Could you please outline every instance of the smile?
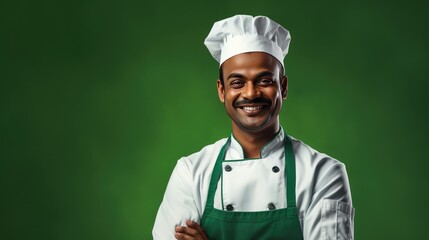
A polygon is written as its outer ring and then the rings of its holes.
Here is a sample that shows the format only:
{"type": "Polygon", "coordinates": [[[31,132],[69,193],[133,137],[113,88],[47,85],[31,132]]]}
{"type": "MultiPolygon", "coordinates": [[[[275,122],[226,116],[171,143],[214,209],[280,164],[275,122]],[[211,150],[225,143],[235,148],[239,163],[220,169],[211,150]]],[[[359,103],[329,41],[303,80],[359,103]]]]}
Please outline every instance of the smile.
{"type": "Polygon", "coordinates": [[[264,106],[246,106],[242,108],[245,110],[248,111],[254,111],[262,108],[264,106]]]}
{"type": "Polygon", "coordinates": [[[244,112],[249,113],[256,113],[258,112],[266,106],[264,105],[259,105],[255,106],[246,106],[238,107],[244,110],[244,112]]]}

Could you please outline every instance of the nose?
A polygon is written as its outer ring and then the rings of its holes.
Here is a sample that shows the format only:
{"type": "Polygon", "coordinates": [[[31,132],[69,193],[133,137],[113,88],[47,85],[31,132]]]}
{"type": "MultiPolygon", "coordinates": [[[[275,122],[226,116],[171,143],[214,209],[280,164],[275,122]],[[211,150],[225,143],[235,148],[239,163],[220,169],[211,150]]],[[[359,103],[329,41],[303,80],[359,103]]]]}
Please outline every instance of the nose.
{"type": "Polygon", "coordinates": [[[244,89],[243,87],[242,97],[246,99],[253,99],[259,97],[260,97],[261,94],[259,90],[255,87],[254,83],[249,81],[250,82],[246,83],[244,89]]]}

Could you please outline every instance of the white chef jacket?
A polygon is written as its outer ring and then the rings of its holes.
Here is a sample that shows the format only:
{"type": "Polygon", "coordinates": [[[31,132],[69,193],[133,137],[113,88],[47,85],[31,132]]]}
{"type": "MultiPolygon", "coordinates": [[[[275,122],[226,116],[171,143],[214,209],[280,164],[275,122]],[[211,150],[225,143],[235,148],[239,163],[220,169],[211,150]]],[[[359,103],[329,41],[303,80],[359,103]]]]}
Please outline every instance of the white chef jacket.
{"type": "MultiPolygon", "coordinates": [[[[295,155],[296,167],[296,202],[298,215],[305,240],[344,239],[353,239],[354,229],[354,212],[348,178],[344,164],[323,153],[318,152],[302,142],[291,137],[295,155]]],[[[222,172],[215,195],[214,208],[227,210],[225,206],[232,205],[235,211],[269,211],[268,206],[273,204],[278,209],[287,207],[285,169],[284,133],[282,128],[272,140],[261,149],[261,158],[253,159],[245,159],[242,147],[232,135],[226,154],[225,160],[222,164],[222,172]]],[[[198,152],[178,160],[171,176],[162,202],[158,211],[153,230],[153,238],[163,240],[174,239],[175,225],[185,226],[185,221],[189,219],[199,223],[203,214],[207,198],[208,190],[213,168],[222,146],[226,143],[227,139],[221,139],[213,144],[206,146],[198,152]]]]}

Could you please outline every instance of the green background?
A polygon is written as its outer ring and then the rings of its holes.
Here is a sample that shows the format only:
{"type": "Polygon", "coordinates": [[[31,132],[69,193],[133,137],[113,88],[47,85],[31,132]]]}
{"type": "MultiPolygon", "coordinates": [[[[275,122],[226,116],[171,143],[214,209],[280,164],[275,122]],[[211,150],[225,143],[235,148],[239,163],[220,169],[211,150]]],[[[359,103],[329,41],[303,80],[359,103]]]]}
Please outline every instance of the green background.
{"type": "Polygon", "coordinates": [[[0,211],[0,239],[151,239],[151,229],[169,177],[177,159],[230,134],[230,122],[217,98],[215,87],[218,66],[202,43],[215,21],[240,13],[269,16],[290,30],[292,37],[290,52],[285,61],[289,78],[289,94],[281,114],[281,123],[288,133],[315,148],[343,161],[347,167],[356,210],[355,225],[355,239],[422,239],[427,231],[428,173],[427,141],[428,127],[428,17],[426,5],[417,1],[267,1],[239,0],[217,1],[198,0],[188,1],[164,0],[149,2],[135,0],[117,1],[84,0],[72,1],[17,1],[0,3],[0,174],[1,180],[0,211]]]}

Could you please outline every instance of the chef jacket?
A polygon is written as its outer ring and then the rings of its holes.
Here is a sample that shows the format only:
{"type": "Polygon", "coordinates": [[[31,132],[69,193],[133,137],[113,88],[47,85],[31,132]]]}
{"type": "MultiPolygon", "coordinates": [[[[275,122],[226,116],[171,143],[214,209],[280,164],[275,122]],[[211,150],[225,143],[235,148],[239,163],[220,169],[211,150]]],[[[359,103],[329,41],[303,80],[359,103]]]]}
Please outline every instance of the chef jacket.
{"type": "MultiPolygon", "coordinates": [[[[304,239],[309,240],[340,239],[353,239],[354,232],[354,211],[347,173],[344,164],[323,153],[318,152],[301,141],[291,137],[296,160],[296,205],[304,239]]],[[[287,207],[285,168],[284,131],[281,129],[272,140],[261,149],[260,158],[245,158],[243,150],[238,141],[232,135],[222,167],[222,172],[215,195],[214,207],[227,211],[267,211],[287,207]]],[[[171,176],[162,202],[158,211],[153,230],[153,238],[162,240],[175,239],[175,226],[179,225],[186,226],[185,221],[189,219],[199,223],[205,208],[210,180],[213,168],[220,150],[228,139],[221,139],[213,144],[206,146],[198,152],[178,160],[171,176]]]]}

